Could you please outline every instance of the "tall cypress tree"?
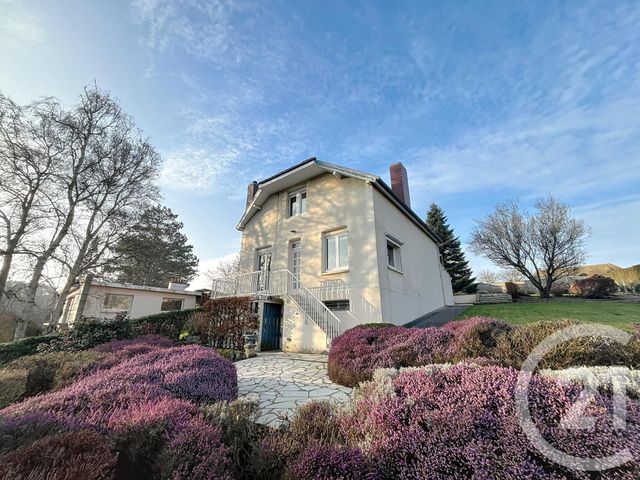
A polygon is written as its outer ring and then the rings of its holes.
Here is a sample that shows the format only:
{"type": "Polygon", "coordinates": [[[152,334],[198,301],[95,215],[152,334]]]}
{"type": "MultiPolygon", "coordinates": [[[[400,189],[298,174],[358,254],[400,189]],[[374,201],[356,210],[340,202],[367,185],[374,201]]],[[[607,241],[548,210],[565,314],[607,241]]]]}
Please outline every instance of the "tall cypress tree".
{"type": "Polygon", "coordinates": [[[159,287],[166,287],[169,281],[174,278],[192,279],[196,274],[198,262],[198,258],[192,253],[193,247],[187,243],[187,237],[180,231],[183,225],[169,208],[161,206],[154,206],[143,212],[140,219],[120,241],[116,246],[114,250],[116,257],[106,269],[106,273],[112,275],[117,282],[159,287]]]}
{"type": "Polygon", "coordinates": [[[462,250],[459,238],[455,236],[453,229],[449,225],[447,219],[442,209],[436,204],[432,203],[427,215],[426,222],[431,229],[441,238],[442,242],[439,246],[439,250],[442,257],[443,263],[445,268],[451,277],[454,292],[461,292],[472,293],[476,291],[475,277],[472,277],[472,271],[468,263],[462,250]]]}

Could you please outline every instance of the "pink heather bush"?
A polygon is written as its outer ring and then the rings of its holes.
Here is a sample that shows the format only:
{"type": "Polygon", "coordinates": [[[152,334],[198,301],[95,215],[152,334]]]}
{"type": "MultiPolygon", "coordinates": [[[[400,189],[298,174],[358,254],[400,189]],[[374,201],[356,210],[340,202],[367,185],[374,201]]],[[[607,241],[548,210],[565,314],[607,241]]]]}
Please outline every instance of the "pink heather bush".
{"type": "Polygon", "coordinates": [[[163,460],[169,463],[168,469],[174,478],[214,479],[229,477],[228,449],[223,445],[221,430],[207,423],[195,404],[190,401],[207,402],[234,399],[237,395],[237,379],[234,365],[210,349],[198,346],[157,348],[147,353],[134,356],[111,368],[98,371],[61,390],[32,398],[0,410],[0,431],[16,439],[25,427],[24,419],[32,418],[26,425],[57,425],[67,430],[89,429],[110,436],[120,436],[135,431],[144,431],[154,426],[162,427],[168,450],[163,460]]]}
{"type": "Polygon", "coordinates": [[[462,320],[452,321],[444,325],[442,329],[452,333],[454,338],[449,347],[448,353],[449,357],[449,361],[459,361],[467,358],[480,357],[491,357],[498,340],[502,336],[509,333],[513,328],[512,326],[503,321],[487,317],[477,316],[462,320]]]}
{"type": "Polygon", "coordinates": [[[293,464],[290,468],[294,478],[308,480],[327,480],[331,479],[352,480],[361,480],[378,478],[370,470],[364,457],[359,449],[327,445],[315,445],[308,448],[293,464]]]}
{"type": "Polygon", "coordinates": [[[402,327],[390,326],[385,328],[353,328],[333,340],[328,360],[328,370],[329,376],[334,382],[347,386],[352,387],[363,381],[371,379],[374,370],[380,368],[415,366],[446,361],[448,346],[454,335],[446,330],[433,327],[422,329],[410,329],[402,327]]]}
{"type": "Polygon", "coordinates": [[[100,364],[104,367],[110,367],[136,355],[147,353],[159,349],[173,347],[177,345],[174,341],[166,337],[158,335],[147,335],[135,339],[119,340],[112,341],[98,346],[93,349],[96,351],[109,354],[109,356],[100,364]]]}
{"type": "MultiPolygon", "coordinates": [[[[429,374],[419,370],[401,373],[387,389],[373,382],[363,385],[352,412],[342,418],[342,427],[351,444],[362,446],[364,455],[376,463],[377,472],[383,478],[443,479],[448,478],[526,478],[535,479],[592,478],[586,474],[568,470],[549,461],[533,448],[518,423],[514,405],[514,392],[518,372],[514,369],[499,367],[483,367],[461,364],[429,374]]],[[[640,405],[638,401],[628,401],[627,429],[614,430],[611,421],[611,400],[599,397],[586,413],[596,419],[595,430],[567,430],[559,428],[559,422],[578,398],[580,390],[536,375],[530,383],[529,394],[532,417],[546,440],[569,454],[596,457],[608,456],[621,448],[628,448],[637,461],[608,472],[602,478],[632,479],[640,476],[640,405]]]]}
{"type": "Polygon", "coordinates": [[[113,451],[111,442],[104,436],[93,432],[83,431],[57,434],[44,438],[0,457],[0,478],[16,480],[55,480],[88,479],[105,480],[114,478],[117,465],[117,454],[113,451]]]}

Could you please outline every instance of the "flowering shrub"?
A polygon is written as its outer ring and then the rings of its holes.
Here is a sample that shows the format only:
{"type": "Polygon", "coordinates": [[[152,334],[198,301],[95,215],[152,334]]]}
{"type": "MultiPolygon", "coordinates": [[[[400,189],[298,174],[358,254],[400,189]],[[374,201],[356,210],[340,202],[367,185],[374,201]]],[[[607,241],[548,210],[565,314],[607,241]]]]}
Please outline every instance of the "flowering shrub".
{"type": "MultiPolygon", "coordinates": [[[[625,346],[614,340],[603,337],[579,337],[564,342],[545,355],[540,363],[539,368],[563,369],[573,366],[599,366],[618,365],[636,367],[640,364],[640,340],[638,334],[625,346]]],[[[580,325],[576,320],[557,320],[539,322],[518,326],[508,335],[499,338],[496,344],[494,355],[504,365],[519,368],[534,348],[547,337],[560,330],[575,325],[580,325]]]]}
{"type": "MultiPolygon", "coordinates": [[[[400,373],[395,379],[388,377],[361,385],[351,413],[342,418],[342,428],[351,445],[360,446],[364,454],[376,464],[377,473],[384,478],[551,478],[582,478],[581,475],[552,463],[533,448],[518,423],[513,399],[518,371],[502,367],[482,367],[462,364],[429,372],[419,370],[400,373]]],[[[575,387],[562,385],[546,377],[534,376],[528,386],[532,418],[547,441],[571,455],[600,457],[611,454],[622,446],[629,448],[635,459],[640,452],[640,404],[636,401],[628,401],[627,429],[615,430],[610,422],[611,402],[607,397],[596,398],[586,413],[595,419],[595,429],[575,431],[559,428],[559,422],[574,404],[581,391],[575,387]]],[[[637,463],[629,463],[610,472],[611,478],[638,478],[640,469],[637,463]]]]}
{"type": "Polygon", "coordinates": [[[448,331],[434,327],[422,329],[410,329],[402,327],[389,326],[382,328],[353,328],[333,340],[328,359],[328,375],[334,382],[351,387],[362,381],[369,380],[376,368],[400,367],[413,366],[446,361],[448,344],[454,336],[448,331]]]}
{"type": "Polygon", "coordinates": [[[494,349],[499,339],[512,331],[513,327],[502,321],[487,317],[477,316],[462,320],[449,322],[441,328],[452,333],[454,338],[450,344],[448,352],[449,360],[457,361],[469,358],[480,357],[492,357],[494,349]]]}
{"type": "Polygon", "coordinates": [[[319,445],[308,448],[291,466],[290,470],[293,474],[293,478],[309,480],[325,480],[329,479],[354,480],[359,480],[373,477],[360,449],[339,446],[323,445],[319,445]]]}
{"type": "Polygon", "coordinates": [[[107,358],[101,363],[102,367],[112,366],[124,360],[143,353],[148,353],[157,349],[173,347],[177,344],[168,338],[158,335],[146,335],[135,339],[119,340],[112,341],[95,347],[95,351],[108,354],[107,358]]]}
{"type": "Polygon", "coordinates": [[[121,454],[130,463],[142,463],[148,466],[159,465],[174,478],[229,478],[228,450],[222,443],[221,430],[207,423],[196,405],[189,400],[204,402],[233,399],[238,394],[235,367],[212,350],[197,346],[158,348],[147,353],[136,355],[108,369],[99,370],[58,391],[27,399],[0,411],[0,432],[16,439],[25,426],[23,419],[33,418],[36,424],[50,429],[52,424],[64,430],[89,429],[114,438],[121,454]],[[158,448],[149,448],[144,439],[154,429],[162,435],[151,435],[150,441],[158,448]],[[142,452],[149,457],[144,460],[130,458],[133,452],[142,452]]]}
{"type": "Polygon", "coordinates": [[[12,479],[47,480],[60,480],[90,478],[95,479],[110,479],[114,477],[117,465],[117,455],[112,449],[112,445],[106,437],[95,432],[81,431],[53,435],[42,439],[0,457],[0,478],[12,479]]]}

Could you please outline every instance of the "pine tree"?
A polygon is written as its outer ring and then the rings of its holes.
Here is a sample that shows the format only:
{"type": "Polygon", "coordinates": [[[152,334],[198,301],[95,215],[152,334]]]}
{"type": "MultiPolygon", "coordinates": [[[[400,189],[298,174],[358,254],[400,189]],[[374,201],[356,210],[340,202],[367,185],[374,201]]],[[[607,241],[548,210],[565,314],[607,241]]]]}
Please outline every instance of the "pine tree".
{"type": "Polygon", "coordinates": [[[161,206],[155,206],[143,212],[140,219],[127,235],[123,237],[116,246],[114,251],[116,258],[109,266],[105,273],[114,277],[116,282],[159,287],[166,287],[170,279],[179,278],[190,280],[195,276],[199,259],[192,253],[193,247],[187,244],[187,237],[180,231],[184,225],[177,220],[177,216],[169,208],[161,206]]]}
{"type": "Polygon", "coordinates": [[[454,292],[461,292],[472,293],[476,291],[475,279],[472,275],[472,271],[468,263],[462,250],[459,238],[455,236],[453,229],[449,225],[447,219],[443,211],[437,204],[433,203],[430,208],[427,215],[426,223],[443,242],[438,246],[444,266],[451,277],[454,292]]]}

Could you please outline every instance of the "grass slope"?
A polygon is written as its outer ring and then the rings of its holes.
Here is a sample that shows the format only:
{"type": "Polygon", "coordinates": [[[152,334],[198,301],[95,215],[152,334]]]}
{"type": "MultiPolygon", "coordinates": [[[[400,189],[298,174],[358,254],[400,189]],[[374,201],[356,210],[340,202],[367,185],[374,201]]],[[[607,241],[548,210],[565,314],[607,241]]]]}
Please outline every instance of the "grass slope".
{"type": "Polygon", "coordinates": [[[587,322],[600,323],[630,331],[633,323],[640,323],[640,303],[636,303],[613,301],[583,301],[559,302],[549,301],[551,302],[474,305],[457,317],[459,319],[467,318],[475,315],[497,318],[512,324],[525,324],[543,320],[570,319],[587,322]]]}

